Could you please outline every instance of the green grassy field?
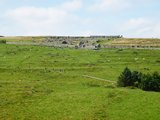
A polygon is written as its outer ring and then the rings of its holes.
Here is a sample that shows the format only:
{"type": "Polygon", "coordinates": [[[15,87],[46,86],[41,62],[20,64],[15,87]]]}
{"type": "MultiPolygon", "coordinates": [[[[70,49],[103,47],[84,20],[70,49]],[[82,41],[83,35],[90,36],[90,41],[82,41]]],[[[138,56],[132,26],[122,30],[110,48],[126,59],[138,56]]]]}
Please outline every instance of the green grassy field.
{"type": "Polygon", "coordinates": [[[133,70],[137,70],[146,73],[151,73],[155,71],[160,71],[160,51],[156,50],[143,50],[127,49],[123,50],[115,49],[88,50],[82,49],[78,50],[67,48],[58,48],[34,46],[0,45],[0,120],[159,120],[160,116],[160,93],[156,92],[146,92],[138,89],[124,88],[117,88],[114,84],[83,77],[83,75],[88,75],[105,79],[115,81],[124,68],[127,66],[133,70]]]}

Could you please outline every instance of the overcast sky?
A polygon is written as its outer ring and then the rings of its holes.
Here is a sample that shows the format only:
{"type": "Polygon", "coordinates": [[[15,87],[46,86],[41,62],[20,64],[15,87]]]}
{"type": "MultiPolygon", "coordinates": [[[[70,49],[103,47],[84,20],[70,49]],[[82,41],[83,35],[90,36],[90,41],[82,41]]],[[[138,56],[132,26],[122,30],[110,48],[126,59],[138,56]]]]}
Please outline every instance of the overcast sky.
{"type": "Polygon", "coordinates": [[[160,37],[160,0],[0,0],[0,35],[12,36],[21,35],[86,35],[84,36],[91,35],[122,35],[126,37],[160,37]]]}

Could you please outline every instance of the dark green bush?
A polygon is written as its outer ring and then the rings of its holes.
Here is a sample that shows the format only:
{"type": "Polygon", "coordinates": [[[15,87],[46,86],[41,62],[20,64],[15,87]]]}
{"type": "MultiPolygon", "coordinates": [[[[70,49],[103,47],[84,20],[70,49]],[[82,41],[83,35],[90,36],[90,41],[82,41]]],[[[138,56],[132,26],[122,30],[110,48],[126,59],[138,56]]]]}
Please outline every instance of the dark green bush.
{"type": "Polygon", "coordinates": [[[0,40],[0,44],[6,44],[6,40],[0,40]]]}
{"type": "Polygon", "coordinates": [[[132,74],[132,78],[131,79],[133,83],[133,86],[138,87],[140,85],[138,84],[142,82],[141,81],[142,73],[137,71],[133,71],[132,74]]]}
{"type": "Polygon", "coordinates": [[[119,76],[117,84],[119,85],[117,86],[124,87],[129,86],[133,86],[134,82],[132,80],[132,74],[129,68],[127,67],[126,67],[120,76],[119,76]]]}
{"type": "Polygon", "coordinates": [[[143,90],[148,91],[160,91],[160,74],[157,72],[152,73],[154,74],[143,74],[139,72],[135,71],[132,72],[129,68],[126,67],[119,77],[117,82],[118,86],[123,87],[131,86],[136,87],[138,87],[143,90]]]}
{"type": "Polygon", "coordinates": [[[141,75],[143,74],[136,71],[133,71],[133,72],[128,68],[126,67],[120,76],[119,75],[118,82],[118,86],[124,87],[129,86],[133,86],[138,87],[138,85],[141,81],[141,75]]]}
{"type": "Polygon", "coordinates": [[[151,75],[152,74],[143,75],[141,79],[140,88],[146,91],[160,91],[160,74],[157,73],[159,72],[155,72],[151,75]]]}

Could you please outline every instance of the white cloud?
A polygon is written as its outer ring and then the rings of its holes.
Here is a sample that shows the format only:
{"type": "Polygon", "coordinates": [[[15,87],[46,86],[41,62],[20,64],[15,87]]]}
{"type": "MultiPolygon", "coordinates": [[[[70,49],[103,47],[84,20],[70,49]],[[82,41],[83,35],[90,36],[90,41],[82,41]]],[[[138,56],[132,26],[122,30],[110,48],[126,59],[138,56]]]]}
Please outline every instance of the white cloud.
{"type": "Polygon", "coordinates": [[[75,0],[71,2],[67,2],[65,3],[61,6],[62,8],[63,9],[72,11],[75,10],[80,9],[82,6],[82,0],[75,0]]]}
{"type": "Polygon", "coordinates": [[[146,27],[147,25],[151,24],[149,20],[142,18],[134,18],[130,19],[126,24],[125,27],[128,28],[129,26],[130,29],[134,29],[146,27]]]}
{"type": "Polygon", "coordinates": [[[151,3],[155,3],[156,0],[95,0],[95,2],[89,6],[89,10],[95,12],[97,11],[100,12],[98,11],[103,12],[117,12],[125,10],[132,9],[132,8],[134,9],[138,6],[140,7],[144,5],[150,5],[151,3]]]}
{"type": "Polygon", "coordinates": [[[18,26],[16,27],[23,30],[21,31],[25,31],[24,35],[40,35],[59,34],[72,34],[70,33],[69,33],[71,28],[73,28],[77,25],[81,24],[80,18],[74,14],[75,11],[80,9],[82,5],[82,1],[80,0],[72,0],[74,1],[67,2],[61,5],[54,7],[45,8],[31,7],[22,7],[11,10],[6,13],[6,17],[7,17],[12,21],[14,22],[12,23],[18,26]]]}
{"type": "Polygon", "coordinates": [[[118,30],[126,34],[128,38],[129,37],[160,37],[159,30],[160,32],[160,22],[158,22],[158,21],[145,18],[134,18],[130,19],[126,22],[119,26],[120,29],[118,30]]]}
{"type": "MultiPolygon", "coordinates": [[[[68,1],[58,5],[54,4],[54,6],[47,7],[43,7],[43,5],[38,5],[42,7],[30,6],[24,6],[18,7],[14,9],[10,9],[5,13],[2,12],[1,17],[0,16],[1,21],[0,28],[1,26],[0,33],[8,35],[80,35],[101,34],[121,34],[128,37],[149,37],[160,36],[158,32],[160,31],[160,22],[157,20],[147,19],[145,18],[152,18],[145,15],[141,15],[146,11],[140,8],[146,8],[142,5],[147,5],[157,0],[97,0],[86,1],[82,0],[66,0],[68,1]],[[133,19],[126,20],[130,17],[133,17],[133,19]],[[139,10],[142,10],[142,13],[139,14],[139,10]],[[141,16],[140,18],[136,18],[136,16],[141,16]],[[110,12],[112,14],[106,14],[110,12]],[[5,18],[3,18],[4,14],[5,14],[5,18]],[[117,11],[118,13],[120,15],[117,15],[117,11]]],[[[158,16],[153,15],[153,19],[158,19],[158,16]]],[[[0,2],[3,1],[5,0],[0,0],[0,2]]],[[[27,1],[33,1],[29,0],[27,1]]]]}
{"type": "Polygon", "coordinates": [[[117,11],[125,9],[129,7],[130,5],[130,3],[126,0],[96,0],[96,2],[92,5],[91,5],[89,9],[92,11],[105,11],[103,12],[110,11],[117,11]]]}

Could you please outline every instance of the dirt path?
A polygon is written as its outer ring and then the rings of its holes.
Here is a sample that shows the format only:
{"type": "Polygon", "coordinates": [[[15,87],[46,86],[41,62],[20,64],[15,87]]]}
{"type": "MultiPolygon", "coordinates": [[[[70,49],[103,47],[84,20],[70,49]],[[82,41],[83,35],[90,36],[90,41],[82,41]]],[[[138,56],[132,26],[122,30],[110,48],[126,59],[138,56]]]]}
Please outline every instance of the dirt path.
{"type": "Polygon", "coordinates": [[[107,80],[100,78],[92,76],[86,75],[82,75],[83,77],[90,78],[98,80],[107,82],[112,83],[117,83],[115,81],[107,80]]]}

